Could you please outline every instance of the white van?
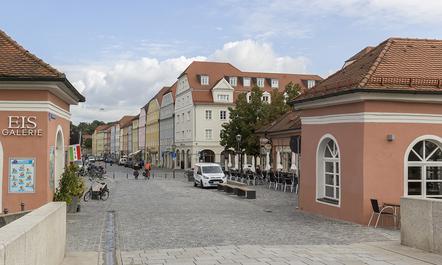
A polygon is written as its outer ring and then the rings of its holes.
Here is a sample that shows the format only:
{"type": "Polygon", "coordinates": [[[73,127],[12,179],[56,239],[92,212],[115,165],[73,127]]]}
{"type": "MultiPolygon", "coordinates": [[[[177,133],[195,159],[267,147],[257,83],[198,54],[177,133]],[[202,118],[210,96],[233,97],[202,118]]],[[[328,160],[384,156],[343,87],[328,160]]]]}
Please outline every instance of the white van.
{"type": "Polygon", "coordinates": [[[220,165],[215,163],[197,163],[194,167],[194,173],[193,171],[194,181],[194,186],[200,185],[201,188],[210,187],[216,187],[220,183],[225,183],[227,179],[220,165]]]}

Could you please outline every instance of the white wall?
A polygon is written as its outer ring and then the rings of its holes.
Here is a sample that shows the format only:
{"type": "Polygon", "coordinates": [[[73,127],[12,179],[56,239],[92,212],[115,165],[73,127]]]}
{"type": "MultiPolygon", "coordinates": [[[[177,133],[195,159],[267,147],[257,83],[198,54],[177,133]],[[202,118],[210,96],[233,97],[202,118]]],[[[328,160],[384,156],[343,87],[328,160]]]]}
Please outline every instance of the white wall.
{"type": "Polygon", "coordinates": [[[32,264],[33,265],[60,265],[64,259],[66,239],[66,204],[63,202],[51,202],[35,210],[0,229],[0,265],[32,264]]]}

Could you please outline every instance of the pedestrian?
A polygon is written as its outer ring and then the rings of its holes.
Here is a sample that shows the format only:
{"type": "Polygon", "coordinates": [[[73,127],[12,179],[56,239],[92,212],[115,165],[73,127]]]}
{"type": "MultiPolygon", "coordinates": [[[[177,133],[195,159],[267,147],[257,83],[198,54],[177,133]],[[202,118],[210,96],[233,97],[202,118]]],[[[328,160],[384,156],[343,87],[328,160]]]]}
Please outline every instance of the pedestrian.
{"type": "Polygon", "coordinates": [[[146,177],[146,179],[150,179],[150,175],[151,165],[149,161],[147,161],[144,166],[146,177]]]}

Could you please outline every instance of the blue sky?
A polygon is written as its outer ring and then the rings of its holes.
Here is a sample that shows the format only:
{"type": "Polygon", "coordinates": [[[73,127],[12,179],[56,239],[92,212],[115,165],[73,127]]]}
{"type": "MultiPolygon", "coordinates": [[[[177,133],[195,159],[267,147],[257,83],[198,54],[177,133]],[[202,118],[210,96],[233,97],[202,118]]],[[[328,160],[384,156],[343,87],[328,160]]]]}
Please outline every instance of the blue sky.
{"type": "Polygon", "coordinates": [[[258,71],[314,73],[325,77],[341,67],[346,59],[367,45],[376,45],[391,36],[442,39],[442,1],[434,0],[269,0],[181,1],[25,1],[16,0],[3,2],[0,11],[0,27],[26,48],[60,70],[67,73],[68,77],[87,98],[86,103],[72,109],[74,122],[99,118],[107,121],[119,119],[125,113],[135,113],[163,86],[172,84],[179,73],[193,60],[229,61],[243,70],[258,71]]]}

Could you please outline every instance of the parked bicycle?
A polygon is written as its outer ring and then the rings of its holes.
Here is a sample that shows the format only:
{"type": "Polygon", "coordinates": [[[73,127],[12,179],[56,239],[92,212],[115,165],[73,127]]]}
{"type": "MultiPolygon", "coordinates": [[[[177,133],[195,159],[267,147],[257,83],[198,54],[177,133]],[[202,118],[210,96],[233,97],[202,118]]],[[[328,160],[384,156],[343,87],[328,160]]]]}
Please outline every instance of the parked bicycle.
{"type": "Polygon", "coordinates": [[[89,178],[89,179],[92,183],[91,182],[91,186],[87,192],[85,193],[83,198],[85,202],[89,201],[93,196],[93,195],[97,196],[100,200],[106,201],[109,198],[110,194],[108,187],[108,185],[104,182],[100,182],[89,178]]]}

